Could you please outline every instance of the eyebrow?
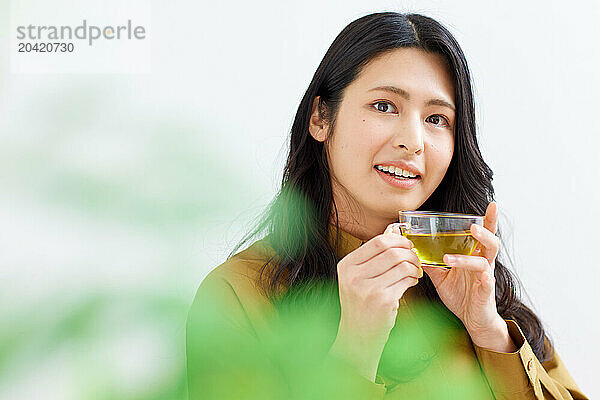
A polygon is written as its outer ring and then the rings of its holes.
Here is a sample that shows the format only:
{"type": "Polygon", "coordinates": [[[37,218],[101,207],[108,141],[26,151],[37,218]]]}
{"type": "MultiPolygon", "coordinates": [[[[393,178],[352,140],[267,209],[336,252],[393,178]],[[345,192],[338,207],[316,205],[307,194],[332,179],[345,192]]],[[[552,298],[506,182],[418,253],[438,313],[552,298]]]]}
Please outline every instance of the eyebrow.
{"type": "MultiPolygon", "coordinates": [[[[369,92],[371,91],[380,90],[394,93],[406,99],[406,100],[410,100],[410,96],[408,92],[401,88],[393,86],[387,85],[382,86],[378,86],[368,90],[369,92]]],[[[424,105],[436,105],[446,107],[454,111],[455,111],[455,107],[450,103],[442,99],[438,98],[434,98],[426,101],[424,105]]]]}

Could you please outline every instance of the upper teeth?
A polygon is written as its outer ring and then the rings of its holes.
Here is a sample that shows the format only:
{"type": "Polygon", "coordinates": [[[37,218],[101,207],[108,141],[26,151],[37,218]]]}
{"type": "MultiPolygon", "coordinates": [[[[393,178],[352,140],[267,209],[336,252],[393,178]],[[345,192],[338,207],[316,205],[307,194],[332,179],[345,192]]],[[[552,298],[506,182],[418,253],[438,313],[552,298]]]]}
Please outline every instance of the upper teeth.
{"type": "Polygon", "coordinates": [[[407,177],[416,177],[417,175],[407,170],[404,170],[398,167],[390,166],[386,166],[376,165],[376,168],[382,171],[388,172],[390,173],[394,173],[395,175],[407,177]]]}

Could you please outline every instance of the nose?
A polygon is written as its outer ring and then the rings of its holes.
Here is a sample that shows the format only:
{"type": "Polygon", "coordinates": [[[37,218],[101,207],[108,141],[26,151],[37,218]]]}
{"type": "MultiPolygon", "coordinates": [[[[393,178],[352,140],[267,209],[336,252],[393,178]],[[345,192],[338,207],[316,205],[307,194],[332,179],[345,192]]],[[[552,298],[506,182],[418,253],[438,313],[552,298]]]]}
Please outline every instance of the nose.
{"type": "Polygon", "coordinates": [[[414,122],[411,122],[406,125],[399,127],[398,132],[392,139],[392,143],[394,147],[398,146],[403,147],[410,153],[413,153],[419,155],[424,151],[424,137],[423,128],[418,120],[414,122]]]}

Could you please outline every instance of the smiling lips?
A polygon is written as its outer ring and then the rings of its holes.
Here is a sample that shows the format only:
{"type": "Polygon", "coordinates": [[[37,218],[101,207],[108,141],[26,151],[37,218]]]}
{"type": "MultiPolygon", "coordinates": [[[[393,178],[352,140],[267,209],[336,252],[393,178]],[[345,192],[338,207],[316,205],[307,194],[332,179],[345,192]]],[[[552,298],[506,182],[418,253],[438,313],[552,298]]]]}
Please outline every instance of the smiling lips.
{"type": "Polygon", "coordinates": [[[410,162],[401,160],[385,160],[387,161],[382,161],[375,164],[375,168],[398,175],[402,175],[407,177],[422,176],[422,171],[414,164],[410,162]]]}
{"type": "Polygon", "coordinates": [[[394,173],[386,172],[382,169],[374,168],[383,181],[393,187],[403,189],[410,189],[416,186],[420,182],[421,178],[420,176],[411,177],[407,177],[400,175],[396,175],[394,167],[394,173]]]}
{"type": "Polygon", "coordinates": [[[413,172],[409,170],[398,167],[391,166],[387,165],[375,165],[375,168],[380,171],[388,174],[393,176],[407,178],[412,179],[420,177],[420,175],[413,172]]]}

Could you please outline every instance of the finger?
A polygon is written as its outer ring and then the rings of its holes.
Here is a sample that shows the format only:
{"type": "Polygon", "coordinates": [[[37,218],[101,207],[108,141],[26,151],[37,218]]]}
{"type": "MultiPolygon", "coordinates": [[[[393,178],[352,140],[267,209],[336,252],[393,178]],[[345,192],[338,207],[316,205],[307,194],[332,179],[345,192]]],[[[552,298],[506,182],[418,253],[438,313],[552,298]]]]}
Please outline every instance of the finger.
{"type": "Polygon", "coordinates": [[[450,254],[445,254],[443,258],[444,262],[448,265],[454,267],[461,268],[469,271],[476,272],[482,272],[490,270],[490,265],[487,259],[483,257],[477,256],[468,256],[456,254],[448,255],[450,254]]]}
{"type": "Polygon", "coordinates": [[[366,278],[374,278],[383,274],[397,265],[405,261],[411,263],[416,269],[420,269],[420,260],[416,254],[410,249],[394,247],[386,250],[366,262],[359,265],[361,275],[366,278]]]}
{"type": "Polygon", "coordinates": [[[418,279],[422,277],[423,273],[422,269],[407,261],[404,261],[399,264],[395,265],[382,274],[376,277],[372,278],[373,282],[382,287],[387,287],[391,286],[397,282],[409,276],[418,279]]]}
{"type": "Polygon", "coordinates": [[[406,290],[410,287],[419,283],[419,279],[409,276],[401,280],[400,280],[387,288],[385,289],[391,292],[393,297],[400,299],[406,290]]]}
{"type": "Polygon", "coordinates": [[[470,231],[473,236],[478,242],[478,251],[473,254],[484,257],[485,257],[490,265],[494,263],[494,259],[498,253],[500,245],[500,239],[494,234],[486,228],[480,226],[476,224],[472,224],[470,231]]]}
{"type": "Polygon", "coordinates": [[[383,233],[384,234],[392,233],[394,229],[394,227],[396,223],[391,223],[393,224],[389,224],[386,228],[383,233]]]}
{"type": "MultiPolygon", "coordinates": [[[[488,204],[484,218],[483,223],[483,227],[487,229],[494,234],[497,232],[497,223],[498,219],[497,204],[494,200],[488,204]]],[[[481,255],[485,252],[481,243],[477,243],[476,247],[473,252],[473,255],[481,255]]]]}
{"type": "Polygon", "coordinates": [[[499,248],[499,238],[492,232],[486,228],[476,224],[471,224],[470,231],[474,238],[484,247],[490,249],[495,249],[499,248]]]}
{"type": "Polygon", "coordinates": [[[361,264],[367,261],[388,249],[396,247],[409,249],[414,247],[413,243],[405,237],[399,234],[388,234],[384,233],[371,239],[346,256],[349,263],[361,264]]]}
{"type": "Polygon", "coordinates": [[[494,200],[488,204],[488,205],[484,219],[484,227],[489,230],[494,234],[495,234],[497,230],[498,212],[497,204],[494,200]]]}

